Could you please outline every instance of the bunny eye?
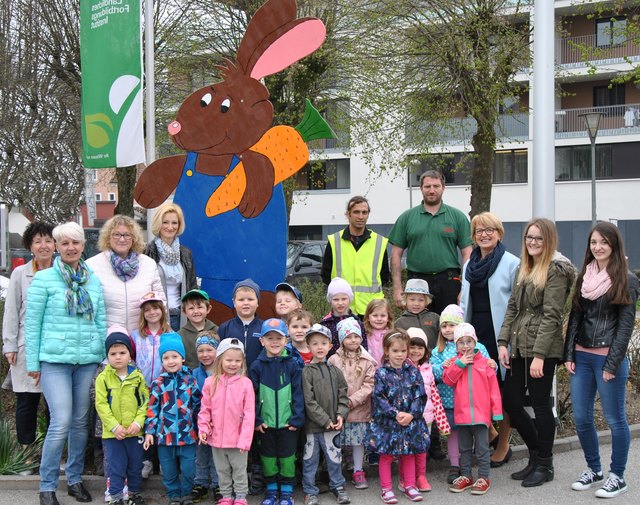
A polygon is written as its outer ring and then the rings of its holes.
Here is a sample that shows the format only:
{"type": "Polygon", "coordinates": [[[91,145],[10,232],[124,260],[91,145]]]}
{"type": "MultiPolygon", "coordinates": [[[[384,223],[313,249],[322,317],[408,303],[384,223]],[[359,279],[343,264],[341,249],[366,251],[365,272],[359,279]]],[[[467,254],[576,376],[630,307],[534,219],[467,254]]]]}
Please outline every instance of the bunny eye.
{"type": "Polygon", "coordinates": [[[226,113],[229,109],[231,104],[230,99],[226,98],[227,99],[223,100],[220,106],[220,109],[222,113],[226,113]]]}
{"type": "Polygon", "coordinates": [[[206,93],[200,100],[200,104],[203,108],[208,106],[210,103],[212,99],[212,95],[210,93],[206,93]]]}

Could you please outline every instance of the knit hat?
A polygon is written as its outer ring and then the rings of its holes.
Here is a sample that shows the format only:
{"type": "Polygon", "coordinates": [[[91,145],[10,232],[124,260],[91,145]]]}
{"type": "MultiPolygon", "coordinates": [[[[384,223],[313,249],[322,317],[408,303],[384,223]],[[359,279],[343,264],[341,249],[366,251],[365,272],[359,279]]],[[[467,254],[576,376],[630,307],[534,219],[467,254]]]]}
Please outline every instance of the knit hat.
{"type": "Polygon", "coordinates": [[[342,343],[345,338],[349,335],[355,333],[362,339],[362,333],[360,325],[356,319],[352,317],[350,317],[342,320],[337,323],[337,326],[339,342],[342,343]]]}
{"type": "Polygon", "coordinates": [[[434,298],[433,297],[429,290],[429,286],[426,280],[416,278],[407,280],[403,294],[420,294],[434,298]]]}
{"type": "Polygon", "coordinates": [[[425,333],[421,328],[415,327],[411,327],[406,330],[406,331],[409,336],[411,339],[416,338],[420,339],[425,342],[424,343],[426,348],[429,349],[428,339],[425,333]]]}
{"type": "Polygon", "coordinates": [[[339,294],[343,294],[347,295],[350,301],[353,301],[354,296],[353,291],[349,283],[345,279],[338,277],[334,277],[331,281],[327,289],[327,300],[330,304],[333,298],[333,297],[339,294]]]}
{"type": "Polygon", "coordinates": [[[144,295],[139,299],[138,306],[142,307],[143,304],[147,302],[154,301],[162,302],[164,301],[160,298],[158,293],[154,291],[150,291],[144,295]]]}
{"type": "Polygon", "coordinates": [[[181,336],[177,333],[173,332],[169,332],[161,335],[159,351],[160,356],[169,351],[174,351],[181,355],[184,360],[186,354],[184,345],[181,336]]]}
{"type": "Polygon", "coordinates": [[[197,337],[195,344],[197,350],[199,346],[204,345],[209,345],[216,349],[219,347],[220,342],[212,336],[204,334],[197,337]]]}
{"type": "Polygon", "coordinates": [[[253,290],[255,292],[258,302],[260,302],[260,287],[256,282],[249,278],[243,280],[238,282],[234,287],[233,294],[233,298],[235,298],[236,291],[241,288],[245,288],[253,290]]]}
{"type": "Polygon", "coordinates": [[[105,341],[105,350],[106,354],[108,354],[110,347],[116,344],[121,344],[126,346],[128,350],[130,355],[132,354],[132,346],[130,337],[126,328],[122,326],[118,325],[112,325],[107,332],[107,337],[105,341]]]}
{"type": "Polygon", "coordinates": [[[473,338],[476,343],[477,339],[476,333],[474,328],[471,324],[467,323],[460,323],[456,328],[454,332],[454,344],[462,337],[469,336],[473,338]]]}
{"type": "Polygon", "coordinates": [[[306,341],[308,342],[311,336],[316,334],[320,334],[326,337],[332,342],[333,340],[331,332],[328,328],[320,324],[316,323],[306,332],[305,337],[306,341]]]}
{"type": "Polygon", "coordinates": [[[299,289],[288,283],[284,282],[283,283],[279,283],[275,288],[276,292],[280,291],[284,291],[291,292],[300,303],[302,303],[303,302],[302,295],[299,289]]]}
{"type": "Polygon", "coordinates": [[[280,319],[275,318],[271,318],[263,322],[261,329],[260,337],[264,337],[267,333],[272,332],[276,332],[285,337],[288,337],[288,332],[286,324],[280,319]]]}
{"type": "Polygon", "coordinates": [[[222,340],[219,344],[217,348],[217,359],[225,352],[231,349],[236,349],[241,351],[244,356],[245,351],[243,343],[239,340],[235,338],[228,338],[222,340]]]}
{"type": "Polygon", "coordinates": [[[450,322],[448,323],[460,324],[464,322],[464,314],[463,309],[459,306],[455,304],[451,304],[446,306],[443,310],[440,315],[439,322],[440,326],[445,323],[450,322]]]}
{"type": "Polygon", "coordinates": [[[202,298],[208,302],[210,301],[209,295],[204,290],[198,289],[192,289],[186,293],[181,297],[181,301],[183,302],[188,299],[198,298],[202,298]]]}

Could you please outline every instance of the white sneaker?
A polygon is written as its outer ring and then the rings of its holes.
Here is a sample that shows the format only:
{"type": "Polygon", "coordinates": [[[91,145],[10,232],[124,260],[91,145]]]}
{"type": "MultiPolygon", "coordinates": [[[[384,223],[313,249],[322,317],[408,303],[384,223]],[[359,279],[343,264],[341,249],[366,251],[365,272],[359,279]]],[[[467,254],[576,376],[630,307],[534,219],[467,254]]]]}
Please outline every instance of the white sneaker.
{"type": "Polygon", "coordinates": [[[106,483],[106,489],[104,493],[104,500],[107,504],[108,503],[111,501],[111,496],[109,492],[109,487],[110,481],[108,477],[107,476],[106,483]]]}
{"type": "Polygon", "coordinates": [[[123,499],[125,502],[127,501],[129,497],[129,493],[127,484],[125,484],[123,488],[123,499]]]}
{"type": "Polygon", "coordinates": [[[142,477],[143,479],[147,479],[152,475],[153,471],[153,463],[150,461],[145,460],[143,462],[142,477]]]}
{"type": "Polygon", "coordinates": [[[593,472],[590,468],[582,473],[578,479],[572,484],[571,489],[578,491],[582,491],[590,489],[592,485],[603,480],[603,476],[602,472],[593,472]]]}
{"type": "Polygon", "coordinates": [[[595,492],[595,496],[601,498],[613,498],[627,491],[626,482],[618,477],[616,474],[610,473],[606,481],[602,487],[595,492]]]}

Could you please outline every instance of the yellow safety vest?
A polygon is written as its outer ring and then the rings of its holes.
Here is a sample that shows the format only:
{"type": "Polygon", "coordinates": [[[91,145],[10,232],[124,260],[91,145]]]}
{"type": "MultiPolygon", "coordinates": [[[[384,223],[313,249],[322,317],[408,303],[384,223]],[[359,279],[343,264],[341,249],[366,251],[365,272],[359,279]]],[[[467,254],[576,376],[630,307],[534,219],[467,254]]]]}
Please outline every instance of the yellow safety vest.
{"type": "Polygon", "coordinates": [[[384,295],[382,289],[382,283],[380,274],[385,251],[388,243],[388,239],[372,231],[370,238],[365,241],[357,252],[349,240],[342,240],[342,231],[327,236],[332,252],[332,265],[331,278],[340,277],[345,279],[352,287],[354,294],[354,299],[350,307],[356,314],[363,315],[369,302],[374,299],[382,299],[384,295]]]}

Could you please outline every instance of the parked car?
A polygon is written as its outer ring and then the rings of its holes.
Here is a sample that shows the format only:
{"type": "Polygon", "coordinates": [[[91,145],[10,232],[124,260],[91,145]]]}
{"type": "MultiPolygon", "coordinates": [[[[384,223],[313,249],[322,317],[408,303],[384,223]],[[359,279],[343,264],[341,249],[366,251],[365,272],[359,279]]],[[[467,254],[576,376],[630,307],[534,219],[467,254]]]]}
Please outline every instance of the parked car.
{"type": "Polygon", "coordinates": [[[286,280],[294,282],[302,278],[306,278],[312,281],[321,281],[321,270],[323,257],[326,247],[326,241],[313,240],[315,241],[289,241],[287,245],[286,280]]]}

